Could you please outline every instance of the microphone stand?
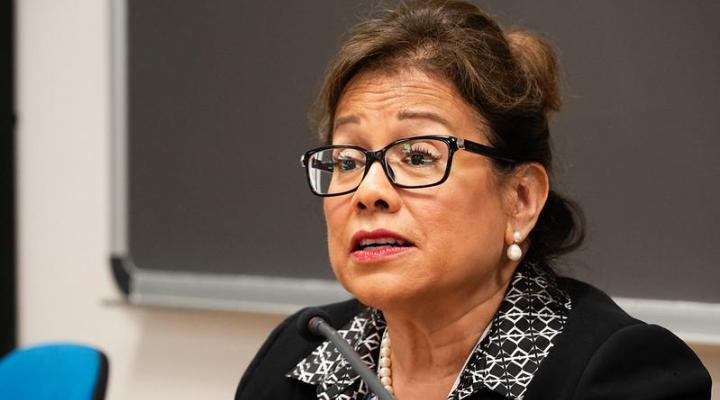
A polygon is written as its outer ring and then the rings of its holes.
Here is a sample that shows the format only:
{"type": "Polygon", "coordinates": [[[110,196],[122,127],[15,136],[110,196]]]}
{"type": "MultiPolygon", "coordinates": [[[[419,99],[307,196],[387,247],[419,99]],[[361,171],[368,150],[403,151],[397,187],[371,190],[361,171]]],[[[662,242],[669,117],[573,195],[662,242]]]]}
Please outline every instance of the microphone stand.
{"type": "Polygon", "coordinates": [[[358,356],[356,352],[350,346],[337,332],[334,328],[327,323],[323,318],[316,316],[309,319],[308,326],[311,332],[315,332],[323,336],[334,344],[339,351],[366,383],[371,391],[376,395],[379,400],[395,400],[394,396],[390,394],[378,378],[358,356]]]}

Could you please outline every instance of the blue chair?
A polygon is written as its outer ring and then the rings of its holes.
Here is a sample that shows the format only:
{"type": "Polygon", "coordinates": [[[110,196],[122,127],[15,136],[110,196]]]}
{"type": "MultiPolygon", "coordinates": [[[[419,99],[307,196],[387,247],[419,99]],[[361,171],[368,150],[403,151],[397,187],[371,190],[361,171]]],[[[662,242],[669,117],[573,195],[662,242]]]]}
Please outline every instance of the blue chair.
{"type": "Polygon", "coordinates": [[[101,351],[85,345],[58,343],[34,346],[15,350],[0,360],[0,399],[29,400],[104,400],[108,376],[108,359],[101,351]]]}

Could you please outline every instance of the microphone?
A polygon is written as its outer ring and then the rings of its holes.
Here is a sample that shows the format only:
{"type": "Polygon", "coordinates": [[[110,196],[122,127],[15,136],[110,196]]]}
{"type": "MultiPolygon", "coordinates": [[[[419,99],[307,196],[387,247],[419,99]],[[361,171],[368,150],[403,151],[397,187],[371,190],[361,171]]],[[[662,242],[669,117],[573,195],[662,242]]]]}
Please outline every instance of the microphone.
{"type": "Polygon", "coordinates": [[[374,372],[370,370],[360,357],[329,323],[330,319],[329,315],[323,310],[319,308],[308,308],[299,314],[298,323],[297,327],[300,334],[306,339],[311,341],[316,340],[318,336],[322,336],[334,344],[343,357],[347,360],[368,386],[371,391],[376,395],[379,400],[395,400],[392,394],[390,394],[378,378],[374,372]]]}

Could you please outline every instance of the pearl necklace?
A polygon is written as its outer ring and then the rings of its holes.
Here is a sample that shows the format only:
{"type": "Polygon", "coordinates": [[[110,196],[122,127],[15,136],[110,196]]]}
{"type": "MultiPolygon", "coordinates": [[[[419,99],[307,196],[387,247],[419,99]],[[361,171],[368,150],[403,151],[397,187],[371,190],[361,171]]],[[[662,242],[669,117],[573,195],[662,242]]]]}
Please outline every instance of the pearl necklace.
{"type": "Polygon", "coordinates": [[[392,383],[391,358],[391,342],[387,328],[383,334],[380,345],[380,354],[378,368],[378,375],[382,384],[384,385],[386,389],[390,394],[394,394],[392,383]]]}

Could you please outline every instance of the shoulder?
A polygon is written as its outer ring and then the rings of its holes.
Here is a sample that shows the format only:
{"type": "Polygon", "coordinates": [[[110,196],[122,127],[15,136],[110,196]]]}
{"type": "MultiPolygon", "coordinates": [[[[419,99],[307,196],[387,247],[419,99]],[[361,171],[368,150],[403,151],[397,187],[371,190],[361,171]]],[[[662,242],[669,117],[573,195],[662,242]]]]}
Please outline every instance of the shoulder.
{"type": "MultiPolygon", "coordinates": [[[[310,353],[322,340],[315,342],[308,341],[300,335],[297,325],[299,316],[304,310],[300,310],[286,319],[272,331],[247,368],[240,381],[236,394],[236,399],[282,398],[288,399],[295,398],[304,398],[303,393],[314,398],[315,386],[305,385],[298,381],[285,378],[285,374],[289,372],[299,361],[310,353]]],[[[355,299],[337,303],[329,304],[321,307],[330,317],[335,327],[344,325],[353,317],[363,310],[364,306],[355,299]]]]}
{"type": "Polygon", "coordinates": [[[570,295],[572,306],[565,328],[538,371],[532,385],[528,389],[528,399],[545,398],[544,394],[555,393],[555,398],[582,399],[614,399],[637,398],[660,399],[709,399],[711,386],[709,375],[698,358],[683,341],[662,327],[647,324],[630,316],[617,305],[608,295],[588,284],[570,278],[559,278],[559,285],[570,295]]]}

